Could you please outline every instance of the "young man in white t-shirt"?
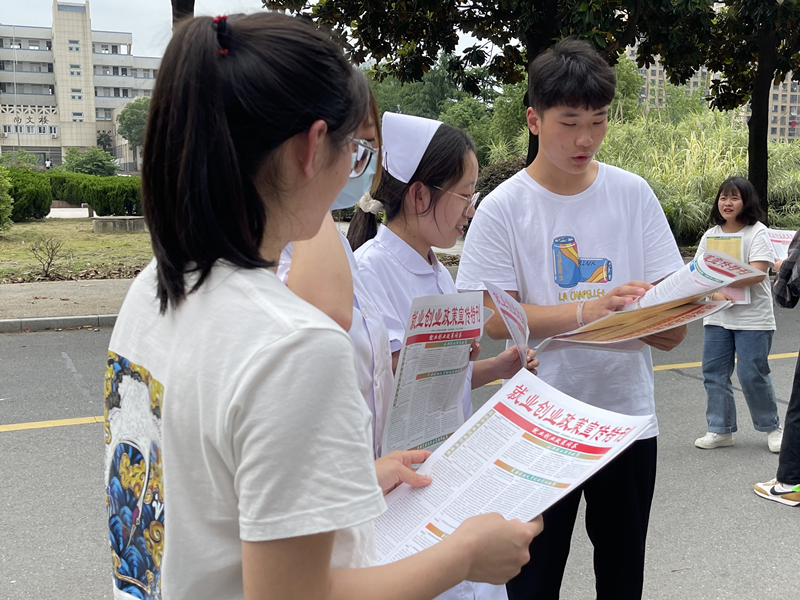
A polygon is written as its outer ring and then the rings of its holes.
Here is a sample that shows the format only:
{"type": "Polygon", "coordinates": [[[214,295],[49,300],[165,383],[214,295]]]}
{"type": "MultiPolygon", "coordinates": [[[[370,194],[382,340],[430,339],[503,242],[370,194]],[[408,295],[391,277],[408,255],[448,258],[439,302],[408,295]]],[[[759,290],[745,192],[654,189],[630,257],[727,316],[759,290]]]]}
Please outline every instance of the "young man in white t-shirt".
{"type": "MultiPolygon", "coordinates": [[[[527,121],[531,132],[539,137],[539,151],[532,164],[502,184],[482,202],[470,228],[458,272],[457,287],[463,290],[485,289],[485,280],[500,286],[523,303],[533,338],[543,338],[575,329],[629,304],[653,284],[684,265],[658,200],[642,177],[592,160],[606,133],[608,110],[617,81],[613,70],[587,43],[568,38],[537,58],[531,66],[527,121]]],[[[587,502],[586,529],[594,545],[597,600],[641,599],[646,535],[655,481],[657,425],[653,425],[645,436],[584,485],[544,513],[545,530],[531,545],[531,562],[508,584],[509,600],[558,600],[573,527],[582,494],[587,502]]],[[[541,356],[540,377],[558,389],[589,404],[632,415],[654,414],[654,383],[650,349],[629,353],[582,349],[562,350],[541,356]]],[[[652,346],[666,351],[678,345],[687,332],[684,327],[644,339],[652,346]]],[[[491,338],[509,337],[501,319],[491,318],[485,328],[491,338]]],[[[495,309],[487,293],[485,304],[495,309]]]]}

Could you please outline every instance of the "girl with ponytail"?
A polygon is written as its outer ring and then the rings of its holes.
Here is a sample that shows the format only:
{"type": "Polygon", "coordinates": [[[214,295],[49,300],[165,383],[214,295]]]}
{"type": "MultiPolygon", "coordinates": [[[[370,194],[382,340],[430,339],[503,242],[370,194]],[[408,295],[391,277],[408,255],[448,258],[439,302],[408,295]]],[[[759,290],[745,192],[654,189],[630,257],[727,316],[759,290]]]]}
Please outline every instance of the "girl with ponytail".
{"type": "Polygon", "coordinates": [[[185,599],[427,599],[466,577],[506,581],[527,559],[527,546],[541,524],[507,523],[495,514],[467,520],[452,536],[427,551],[390,565],[369,568],[374,556],[372,520],[386,510],[382,492],[411,477],[410,456],[378,467],[373,463],[369,413],[357,388],[353,347],[345,332],[321,312],[292,293],[273,272],[285,244],[315,237],[335,198],[351,177],[362,176],[366,166],[355,133],[369,111],[367,82],[329,38],[306,23],[278,13],[264,12],[246,16],[198,17],[178,25],[164,56],[151,105],[145,143],[142,191],[145,216],[152,238],[155,258],[133,283],[116,322],[107,359],[105,394],[105,484],[114,598],[185,599]]]}

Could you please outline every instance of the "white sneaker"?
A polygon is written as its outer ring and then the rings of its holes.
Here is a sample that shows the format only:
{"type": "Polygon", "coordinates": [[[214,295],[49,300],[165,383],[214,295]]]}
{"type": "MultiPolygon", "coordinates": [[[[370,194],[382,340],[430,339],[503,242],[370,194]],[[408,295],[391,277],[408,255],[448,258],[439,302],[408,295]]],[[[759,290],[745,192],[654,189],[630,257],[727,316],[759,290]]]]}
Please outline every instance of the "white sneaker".
{"type": "Polygon", "coordinates": [[[755,493],[761,497],[791,506],[796,506],[800,505],[800,485],[790,487],[788,491],[784,489],[779,489],[778,486],[784,487],[775,479],[762,483],[755,484],[754,489],[755,493]]]}
{"type": "Polygon", "coordinates": [[[695,441],[695,446],[702,449],[712,449],[720,447],[725,447],[733,445],[732,433],[719,433],[707,432],[703,437],[699,438],[695,441]]]}
{"type": "Polygon", "coordinates": [[[769,450],[774,453],[779,453],[781,448],[783,431],[782,427],[779,425],[776,429],[768,433],[767,437],[769,450]]]}

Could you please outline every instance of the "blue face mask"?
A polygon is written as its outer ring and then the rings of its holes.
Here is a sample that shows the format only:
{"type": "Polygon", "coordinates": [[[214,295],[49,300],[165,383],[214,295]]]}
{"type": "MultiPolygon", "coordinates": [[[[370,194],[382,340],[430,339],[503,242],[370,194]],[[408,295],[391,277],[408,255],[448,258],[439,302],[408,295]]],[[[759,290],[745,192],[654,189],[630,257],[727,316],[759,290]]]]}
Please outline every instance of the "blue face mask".
{"type": "Polygon", "coordinates": [[[337,197],[332,205],[331,210],[339,210],[354,207],[362,196],[370,190],[377,166],[377,156],[373,156],[364,173],[358,178],[349,179],[346,185],[337,197]]]}

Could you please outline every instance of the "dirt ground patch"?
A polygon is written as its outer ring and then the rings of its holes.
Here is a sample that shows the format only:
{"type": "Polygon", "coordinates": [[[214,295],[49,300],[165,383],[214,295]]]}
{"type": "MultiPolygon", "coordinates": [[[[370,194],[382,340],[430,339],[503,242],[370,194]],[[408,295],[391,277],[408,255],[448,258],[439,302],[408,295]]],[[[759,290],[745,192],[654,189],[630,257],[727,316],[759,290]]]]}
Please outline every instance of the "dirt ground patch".
{"type": "Polygon", "coordinates": [[[10,228],[0,231],[0,283],[18,283],[72,279],[114,279],[133,278],[153,257],[149,232],[138,232],[106,234],[95,234],[92,230],[92,219],[47,219],[12,224],[10,228]],[[61,243],[61,248],[48,275],[45,276],[43,266],[30,249],[43,240],[50,240],[61,243]]]}

